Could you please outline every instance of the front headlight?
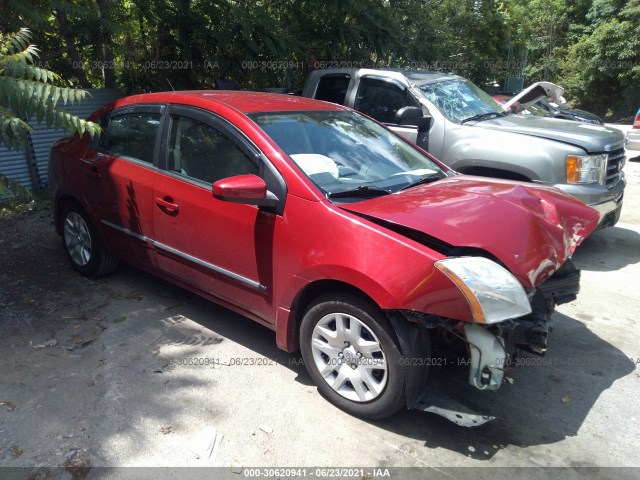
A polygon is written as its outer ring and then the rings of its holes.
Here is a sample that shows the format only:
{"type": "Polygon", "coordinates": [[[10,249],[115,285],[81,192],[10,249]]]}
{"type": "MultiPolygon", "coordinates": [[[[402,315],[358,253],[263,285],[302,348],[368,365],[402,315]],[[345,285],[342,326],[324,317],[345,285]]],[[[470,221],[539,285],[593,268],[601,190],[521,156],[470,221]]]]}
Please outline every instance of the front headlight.
{"type": "Polygon", "coordinates": [[[489,324],[523,316],[531,313],[531,307],[523,287],[509,271],[491,260],[481,257],[460,257],[440,260],[435,262],[434,266],[452,280],[461,291],[469,303],[475,322],[489,324]]]}
{"type": "Polygon", "coordinates": [[[597,155],[586,155],[582,156],[574,155],[568,155],[566,158],[566,164],[567,182],[573,184],[580,184],[597,183],[604,184],[606,174],[608,154],[599,154],[597,155]]]}

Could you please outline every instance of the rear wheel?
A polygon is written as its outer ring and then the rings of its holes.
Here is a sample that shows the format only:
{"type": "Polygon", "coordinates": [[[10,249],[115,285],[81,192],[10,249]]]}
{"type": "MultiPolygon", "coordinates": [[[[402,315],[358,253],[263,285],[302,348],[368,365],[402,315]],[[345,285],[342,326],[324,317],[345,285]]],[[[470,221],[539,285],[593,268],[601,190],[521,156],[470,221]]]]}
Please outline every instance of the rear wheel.
{"type": "Polygon", "coordinates": [[[372,419],[384,418],[393,414],[405,405],[405,374],[400,351],[395,335],[384,314],[378,307],[365,299],[354,295],[336,294],[319,297],[306,311],[302,321],[300,334],[301,352],[307,369],[322,395],[339,408],[355,416],[372,419]]]}
{"type": "Polygon", "coordinates": [[[96,277],[108,274],[115,270],[119,260],[105,251],[86,213],[78,206],[73,203],[64,208],[61,216],[63,245],[73,268],[85,276],[96,277]]]}

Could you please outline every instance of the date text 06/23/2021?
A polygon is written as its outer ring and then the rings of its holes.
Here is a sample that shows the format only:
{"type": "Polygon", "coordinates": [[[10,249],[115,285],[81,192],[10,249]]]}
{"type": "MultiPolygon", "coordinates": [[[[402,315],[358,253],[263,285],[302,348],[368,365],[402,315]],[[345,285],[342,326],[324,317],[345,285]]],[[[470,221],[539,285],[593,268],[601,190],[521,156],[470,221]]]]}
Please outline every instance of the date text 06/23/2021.
{"type": "MultiPolygon", "coordinates": [[[[302,357],[296,356],[289,357],[286,362],[264,357],[231,357],[227,358],[200,356],[197,357],[159,358],[157,362],[161,368],[172,367],[207,367],[211,368],[222,367],[264,367],[281,365],[288,366],[305,366],[302,357]]],[[[606,365],[609,361],[605,358],[593,357],[573,357],[565,358],[522,356],[496,359],[496,365],[507,367],[547,367],[564,365],[571,366],[593,367],[606,365]]],[[[453,358],[433,356],[435,357],[400,357],[399,361],[402,366],[446,367],[451,366],[469,366],[471,359],[464,357],[453,358]]],[[[353,359],[356,363],[367,366],[374,365],[381,360],[374,358],[361,357],[353,359]]],[[[640,366],[640,356],[636,357],[628,357],[636,366],[640,366]]]]}

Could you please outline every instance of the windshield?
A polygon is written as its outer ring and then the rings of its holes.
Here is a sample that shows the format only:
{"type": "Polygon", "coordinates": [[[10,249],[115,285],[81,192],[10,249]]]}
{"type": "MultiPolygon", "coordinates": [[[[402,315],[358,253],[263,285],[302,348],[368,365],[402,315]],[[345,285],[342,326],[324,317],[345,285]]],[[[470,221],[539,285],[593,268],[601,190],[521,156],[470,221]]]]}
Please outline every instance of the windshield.
{"type": "Polygon", "coordinates": [[[419,87],[420,92],[432,103],[451,121],[458,123],[476,116],[487,114],[504,114],[505,110],[485,92],[468,80],[460,79],[454,79],[450,80],[426,84],[419,87]]]}
{"type": "Polygon", "coordinates": [[[397,192],[410,185],[439,180],[447,175],[438,165],[421,152],[380,125],[355,112],[347,111],[312,111],[308,112],[289,112],[257,113],[249,115],[280,147],[321,190],[328,197],[340,198],[340,201],[397,192]]]}
{"type": "Polygon", "coordinates": [[[542,110],[547,111],[545,112],[551,113],[555,110],[557,109],[557,105],[551,102],[544,98],[540,98],[536,103],[533,104],[542,110]]]}
{"type": "Polygon", "coordinates": [[[535,103],[527,106],[526,112],[534,115],[541,116],[548,116],[553,111],[548,106],[539,102],[535,103]]]}

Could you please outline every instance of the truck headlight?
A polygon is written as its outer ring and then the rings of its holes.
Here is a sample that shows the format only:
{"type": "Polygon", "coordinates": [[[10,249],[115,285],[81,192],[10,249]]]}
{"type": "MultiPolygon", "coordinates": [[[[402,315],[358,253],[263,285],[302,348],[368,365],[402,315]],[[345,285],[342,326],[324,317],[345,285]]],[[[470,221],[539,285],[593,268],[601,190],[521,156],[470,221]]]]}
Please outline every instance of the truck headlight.
{"type": "Polygon", "coordinates": [[[527,296],[522,286],[516,278],[507,270],[493,261],[482,257],[458,257],[436,261],[434,265],[456,284],[468,301],[475,322],[489,324],[523,316],[531,313],[531,307],[527,296]]]}
{"type": "Polygon", "coordinates": [[[586,155],[582,156],[576,155],[568,155],[566,158],[566,164],[567,182],[573,184],[580,184],[597,183],[604,184],[606,174],[608,154],[599,154],[597,155],[586,155]]]}

